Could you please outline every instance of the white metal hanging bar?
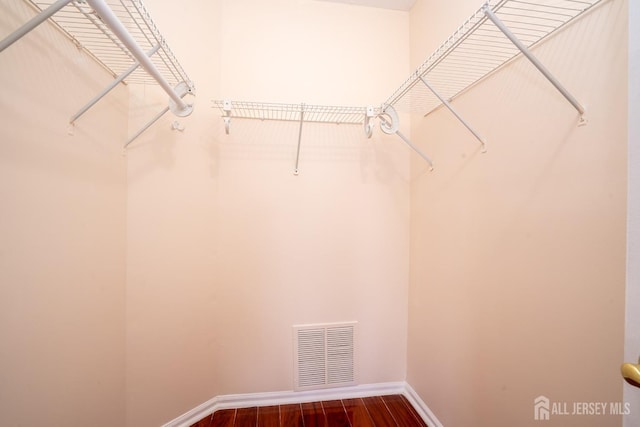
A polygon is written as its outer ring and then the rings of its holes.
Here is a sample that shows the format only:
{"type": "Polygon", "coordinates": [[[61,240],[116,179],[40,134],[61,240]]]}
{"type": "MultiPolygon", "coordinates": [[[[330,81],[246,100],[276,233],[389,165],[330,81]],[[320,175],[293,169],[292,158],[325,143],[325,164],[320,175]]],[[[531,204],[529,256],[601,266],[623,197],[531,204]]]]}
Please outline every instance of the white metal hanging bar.
{"type": "MultiPolygon", "coordinates": [[[[123,81],[140,66],[139,62],[137,60],[131,67],[115,79],[104,89],[92,99],[75,114],[71,118],[69,123],[73,125],[78,118],[80,117],[101,99],[123,81]]],[[[159,50],[161,44],[157,44],[154,48],[147,52],[147,56],[151,56],[159,50]]]]}
{"type": "Polygon", "coordinates": [[[4,50],[42,23],[48,19],[73,0],[58,0],[47,8],[35,16],[21,27],[12,33],[0,42],[0,52],[4,51],[4,50]]]}
{"type": "Polygon", "coordinates": [[[485,14],[494,24],[518,49],[549,81],[573,106],[581,115],[581,122],[584,122],[584,117],[585,109],[576,99],[551,73],[530,51],[493,12],[488,4],[482,8],[485,14]]]}
{"type": "Polygon", "coordinates": [[[426,87],[441,101],[443,105],[447,107],[452,114],[479,140],[482,146],[482,152],[486,152],[486,145],[484,140],[468,123],[465,119],[461,117],[459,113],[455,110],[451,103],[442,97],[426,80],[423,76],[419,76],[419,78],[426,87]]]}
{"type": "Polygon", "coordinates": [[[153,77],[164,91],[168,94],[171,99],[175,104],[171,111],[178,116],[183,117],[192,113],[193,105],[187,105],[169,84],[142,49],[136,42],[113,12],[103,0],[86,0],[88,4],[92,7],[111,31],[118,37],[149,75],[153,77]]]}
{"type": "Polygon", "coordinates": [[[298,139],[295,164],[294,175],[299,175],[299,162],[301,143],[302,133],[302,129],[304,121],[305,108],[305,104],[301,104],[300,107],[300,118],[298,138],[298,139]]]}

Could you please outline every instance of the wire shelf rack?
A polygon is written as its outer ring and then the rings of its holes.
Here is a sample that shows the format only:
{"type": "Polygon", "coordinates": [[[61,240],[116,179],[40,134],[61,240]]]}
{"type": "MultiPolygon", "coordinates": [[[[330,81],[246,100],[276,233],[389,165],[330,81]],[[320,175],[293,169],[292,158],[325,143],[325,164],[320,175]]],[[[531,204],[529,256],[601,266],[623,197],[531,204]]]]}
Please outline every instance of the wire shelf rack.
{"type": "Polygon", "coordinates": [[[520,54],[521,52],[488,17],[485,12],[487,8],[495,14],[527,48],[531,48],[568,23],[600,2],[602,0],[490,0],[477,10],[409,76],[395,92],[384,103],[394,106],[400,110],[428,114],[442,105],[441,100],[421,82],[421,77],[430,83],[443,98],[449,101],[460,95],[472,86],[520,54]]]}
{"type": "MultiPolygon", "coordinates": [[[[83,49],[115,77],[121,75],[135,63],[135,59],[131,53],[84,0],[72,0],[49,19],[54,23],[79,47],[83,49]]],[[[151,52],[155,47],[159,50],[149,57],[160,73],[170,85],[175,86],[183,82],[187,85],[190,92],[195,90],[194,84],[189,78],[162,36],[147,10],[140,0],[105,0],[107,4],[122,23],[135,41],[145,52],[151,52]]],[[[123,81],[130,83],[156,84],[158,82],[142,68],[138,67],[123,81]]],[[[53,5],[55,1],[24,0],[41,12],[53,5]]]]}
{"type": "Polygon", "coordinates": [[[367,114],[367,107],[328,106],[320,105],[272,103],[237,101],[213,100],[214,107],[219,108],[223,117],[250,119],[284,121],[299,121],[319,123],[348,124],[363,124],[367,114]]]}

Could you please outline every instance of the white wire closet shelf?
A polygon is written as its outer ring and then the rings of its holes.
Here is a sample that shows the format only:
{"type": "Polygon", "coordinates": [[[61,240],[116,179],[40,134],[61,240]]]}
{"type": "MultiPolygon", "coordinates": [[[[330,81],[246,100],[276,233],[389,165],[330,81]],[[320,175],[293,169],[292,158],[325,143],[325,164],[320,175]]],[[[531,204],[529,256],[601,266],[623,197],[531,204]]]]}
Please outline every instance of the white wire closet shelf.
{"type": "Polygon", "coordinates": [[[232,119],[248,119],[299,122],[299,127],[294,174],[299,175],[300,150],[304,123],[317,123],[357,125],[363,125],[367,137],[371,137],[373,126],[372,119],[379,113],[379,109],[370,106],[366,107],[331,106],[299,104],[273,103],[221,100],[213,100],[213,107],[219,109],[224,122],[225,132],[229,135],[232,119]]]}
{"type": "MultiPolygon", "coordinates": [[[[474,13],[412,73],[386,101],[385,105],[395,106],[398,110],[428,114],[443,104],[442,99],[450,101],[521,53],[529,55],[528,50],[600,2],[602,0],[490,0],[474,13]]],[[[584,110],[575,99],[569,100],[580,113],[584,114],[584,110]]],[[[570,94],[562,94],[569,99],[570,94]]]]}
{"type": "Polygon", "coordinates": [[[78,46],[105,68],[114,78],[112,83],[70,118],[70,123],[74,124],[85,112],[121,82],[129,84],[151,84],[158,85],[170,96],[169,105],[126,142],[125,147],[169,110],[178,116],[190,115],[193,107],[182,100],[186,94],[195,94],[195,86],[186,73],[167,44],[141,0],[59,0],[55,1],[23,0],[32,5],[37,13],[33,18],[0,42],[0,52],[9,47],[38,25],[48,19],[52,22],[78,46]]]}
{"type": "Polygon", "coordinates": [[[273,103],[239,101],[217,100],[213,101],[215,107],[219,108],[223,117],[246,119],[271,120],[280,121],[299,121],[319,123],[348,124],[362,124],[365,120],[367,113],[367,107],[332,106],[299,104],[273,103]]]}
{"type": "MultiPolygon", "coordinates": [[[[136,60],[129,51],[104,23],[92,8],[84,1],[71,1],[53,16],[53,21],[78,45],[84,49],[109,71],[115,78],[127,70],[136,60]]],[[[193,84],[160,33],[147,10],[140,0],[106,0],[108,5],[140,47],[146,52],[151,51],[156,45],[160,46],[157,52],[149,57],[153,63],[170,85],[175,86],[184,81],[193,89],[193,84]]],[[[143,69],[139,67],[124,80],[128,83],[139,83],[154,84],[158,83],[143,69]]],[[[42,11],[51,6],[54,1],[37,1],[27,0],[42,11]]]]}

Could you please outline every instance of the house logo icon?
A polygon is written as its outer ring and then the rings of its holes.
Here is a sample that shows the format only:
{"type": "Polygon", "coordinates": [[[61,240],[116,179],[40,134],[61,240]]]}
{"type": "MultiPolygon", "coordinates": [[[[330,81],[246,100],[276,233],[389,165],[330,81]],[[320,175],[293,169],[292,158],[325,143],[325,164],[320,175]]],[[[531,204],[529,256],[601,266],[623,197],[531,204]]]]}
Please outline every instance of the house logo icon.
{"type": "Polygon", "coordinates": [[[550,400],[546,397],[541,395],[534,399],[534,420],[549,420],[550,414],[550,400]]]}

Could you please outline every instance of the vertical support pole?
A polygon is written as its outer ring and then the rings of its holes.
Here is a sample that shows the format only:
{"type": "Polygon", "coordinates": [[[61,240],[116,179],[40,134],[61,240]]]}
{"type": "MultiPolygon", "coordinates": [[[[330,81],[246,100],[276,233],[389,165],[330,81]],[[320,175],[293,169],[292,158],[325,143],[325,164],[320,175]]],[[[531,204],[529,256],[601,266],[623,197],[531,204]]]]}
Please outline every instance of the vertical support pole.
{"type": "Polygon", "coordinates": [[[32,30],[46,20],[52,16],[70,2],[72,0],[59,0],[35,16],[21,27],[12,33],[0,42],[0,52],[4,51],[7,48],[32,30]]]}
{"type": "Polygon", "coordinates": [[[304,104],[305,103],[301,104],[299,129],[298,140],[295,165],[294,174],[295,176],[299,175],[299,160],[301,143],[302,131],[303,124],[304,118],[304,104]]]}
{"type": "Polygon", "coordinates": [[[550,82],[572,105],[577,110],[581,116],[580,124],[585,124],[586,122],[584,117],[585,109],[551,73],[530,51],[509,29],[494,13],[488,4],[484,4],[483,11],[485,14],[494,24],[524,55],[550,82]]]}
{"type": "Polygon", "coordinates": [[[450,102],[442,97],[426,80],[423,76],[418,76],[419,78],[426,87],[441,101],[443,105],[447,107],[452,114],[477,138],[480,142],[482,146],[482,152],[486,152],[486,147],[484,139],[469,125],[467,121],[462,118],[459,114],[453,107],[450,102]]]}
{"type": "MultiPolygon", "coordinates": [[[[83,107],[75,114],[71,118],[69,123],[73,125],[78,118],[80,117],[101,99],[138,68],[140,64],[137,60],[131,66],[131,67],[121,74],[104,89],[83,107]]],[[[160,44],[157,45],[148,52],[147,51],[147,56],[151,56],[157,52],[160,48],[160,44]]]]}

